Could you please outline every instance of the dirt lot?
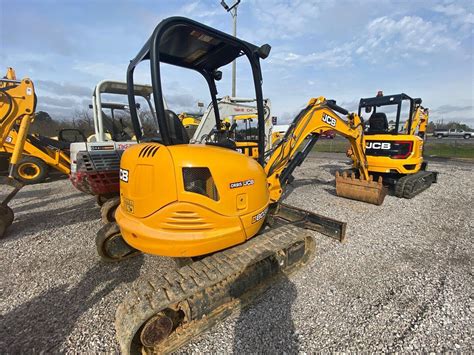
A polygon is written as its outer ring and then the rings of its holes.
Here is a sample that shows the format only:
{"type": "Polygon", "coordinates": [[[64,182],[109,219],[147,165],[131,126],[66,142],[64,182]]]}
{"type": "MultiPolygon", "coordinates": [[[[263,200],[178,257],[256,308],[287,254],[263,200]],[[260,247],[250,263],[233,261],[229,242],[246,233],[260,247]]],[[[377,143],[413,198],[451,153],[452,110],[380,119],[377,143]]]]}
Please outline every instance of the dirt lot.
{"type": "MultiPolygon", "coordinates": [[[[236,314],[183,349],[188,352],[262,352],[266,353],[332,351],[474,351],[473,332],[473,274],[474,186],[472,177],[474,165],[467,163],[433,163],[431,169],[440,171],[439,183],[412,200],[402,200],[389,196],[381,207],[338,198],[334,195],[333,174],[336,169],[346,167],[341,156],[322,157],[313,154],[295,174],[296,179],[288,191],[286,203],[348,222],[347,243],[342,245],[317,234],[318,251],[313,263],[271,289],[249,308],[236,314]]],[[[145,273],[161,273],[175,264],[168,259],[144,255],[116,265],[102,264],[96,254],[94,240],[96,231],[100,228],[99,211],[92,197],[76,192],[66,179],[38,185],[26,187],[12,204],[16,218],[7,238],[1,240],[0,271],[0,353],[37,352],[79,352],[118,351],[114,336],[114,322],[115,310],[130,283],[145,273]]]]}

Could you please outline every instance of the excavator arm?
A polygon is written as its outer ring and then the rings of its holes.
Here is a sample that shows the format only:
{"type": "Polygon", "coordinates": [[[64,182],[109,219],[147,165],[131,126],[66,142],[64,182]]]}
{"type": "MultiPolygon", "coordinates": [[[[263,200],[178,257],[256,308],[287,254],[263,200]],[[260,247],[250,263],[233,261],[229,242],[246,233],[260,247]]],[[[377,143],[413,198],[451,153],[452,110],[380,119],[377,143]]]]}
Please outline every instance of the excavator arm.
{"type": "Polygon", "coordinates": [[[428,113],[428,109],[426,109],[421,106],[417,106],[417,107],[413,115],[413,117],[410,131],[408,131],[408,121],[405,123],[404,130],[407,134],[411,135],[415,135],[415,134],[418,128],[418,135],[423,138],[424,138],[425,135],[428,122],[429,115],[428,113]]]}
{"type": "Polygon", "coordinates": [[[277,202],[280,198],[286,184],[292,180],[292,171],[302,163],[313,147],[320,135],[326,131],[333,130],[347,139],[351,145],[351,157],[355,163],[355,167],[359,170],[360,179],[342,177],[337,176],[336,184],[350,186],[350,188],[342,189],[337,186],[338,195],[365,201],[371,203],[379,204],[383,201],[384,195],[382,182],[373,182],[368,170],[368,166],[363,143],[363,126],[360,117],[354,113],[350,113],[346,110],[336,105],[335,101],[320,97],[310,99],[307,106],[294,120],[281,142],[271,151],[265,169],[269,186],[271,202],[277,202]],[[301,148],[307,137],[311,137],[302,150],[301,148]],[[346,119],[341,118],[336,112],[345,115],[346,119]],[[358,191],[353,194],[354,184],[358,191]],[[348,194],[345,190],[352,190],[348,194]]]}
{"type": "Polygon", "coordinates": [[[34,117],[36,100],[33,82],[27,78],[20,81],[16,79],[14,70],[9,68],[5,77],[0,80],[0,145],[3,146],[10,132],[15,124],[19,124],[17,140],[11,157],[8,177],[0,179],[0,183],[8,185],[14,188],[0,204],[0,239],[4,234],[6,229],[13,221],[13,212],[7,205],[21,188],[22,184],[13,178],[13,173],[22,156],[24,146],[30,124],[34,117]]]}
{"type": "Polygon", "coordinates": [[[10,177],[13,177],[12,173],[14,166],[18,163],[21,158],[25,141],[27,136],[29,126],[34,117],[36,102],[34,87],[33,82],[27,78],[20,81],[16,79],[13,68],[9,68],[6,77],[0,80],[0,145],[4,144],[13,126],[18,122],[20,126],[18,134],[18,140],[12,155],[10,166],[10,177]]]}

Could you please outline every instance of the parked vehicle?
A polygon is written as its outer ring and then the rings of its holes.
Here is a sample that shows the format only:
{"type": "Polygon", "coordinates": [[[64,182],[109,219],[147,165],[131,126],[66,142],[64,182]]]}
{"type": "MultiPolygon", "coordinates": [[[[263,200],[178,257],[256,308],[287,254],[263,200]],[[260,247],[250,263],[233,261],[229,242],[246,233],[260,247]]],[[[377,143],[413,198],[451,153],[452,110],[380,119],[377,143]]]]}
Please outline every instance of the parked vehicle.
{"type": "Polygon", "coordinates": [[[439,139],[446,137],[459,138],[469,139],[473,136],[474,132],[469,132],[462,130],[454,129],[451,129],[447,130],[435,130],[433,134],[433,136],[437,137],[439,139]]]}

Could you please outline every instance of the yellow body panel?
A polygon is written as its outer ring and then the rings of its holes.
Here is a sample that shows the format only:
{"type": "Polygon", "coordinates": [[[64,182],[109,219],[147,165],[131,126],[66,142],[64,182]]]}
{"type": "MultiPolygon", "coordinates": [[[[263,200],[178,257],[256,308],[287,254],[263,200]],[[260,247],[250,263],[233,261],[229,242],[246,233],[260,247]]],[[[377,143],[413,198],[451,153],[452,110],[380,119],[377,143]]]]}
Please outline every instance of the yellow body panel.
{"type": "Polygon", "coordinates": [[[423,146],[424,142],[423,139],[417,136],[409,135],[398,135],[378,134],[376,135],[366,135],[364,138],[364,147],[370,141],[391,141],[393,142],[398,141],[413,142],[413,147],[411,152],[408,157],[399,159],[383,156],[375,156],[367,155],[368,168],[370,173],[387,173],[410,174],[418,172],[421,168],[423,161],[423,146]]]}
{"type": "Polygon", "coordinates": [[[180,257],[204,255],[242,242],[255,235],[262,226],[269,202],[269,197],[265,172],[255,160],[232,150],[225,148],[193,144],[189,145],[164,146],[157,143],[133,145],[124,152],[121,162],[121,180],[120,185],[121,203],[116,213],[116,218],[126,243],[146,253],[175,257],[180,257]],[[201,169],[208,168],[211,177],[206,179],[206,187],[202,191],[192,184],[185,186],[184,170],[189,168],[198,170],[197,177],[202,173],[201,169]],[[212,190],[213,195],[204,195],[212,190]]]}

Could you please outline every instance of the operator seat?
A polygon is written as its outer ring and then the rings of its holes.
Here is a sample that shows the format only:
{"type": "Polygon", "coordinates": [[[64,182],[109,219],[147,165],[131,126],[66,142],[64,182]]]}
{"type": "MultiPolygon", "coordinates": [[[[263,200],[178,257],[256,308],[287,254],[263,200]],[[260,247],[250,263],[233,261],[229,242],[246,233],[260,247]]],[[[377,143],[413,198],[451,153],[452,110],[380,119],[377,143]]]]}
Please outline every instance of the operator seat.
{"type": "Polygon", "coordinates": [[[184,126],[181,121],[178,117],[173,111],[169,110],[165,110],[165,117],[167,124],[169,132],[170,137],[173,144],[189,144],[189,137],[187,132],[184,126]]]}
{"type": "Polygon", "coordinates": [[[388,131],[388,121],[385,113],[381,112],[377,112],[373,114],[372,114],[370,118],[369,119],[369,128],[368,133],[370,134],[385,133],[388,131]]]}

